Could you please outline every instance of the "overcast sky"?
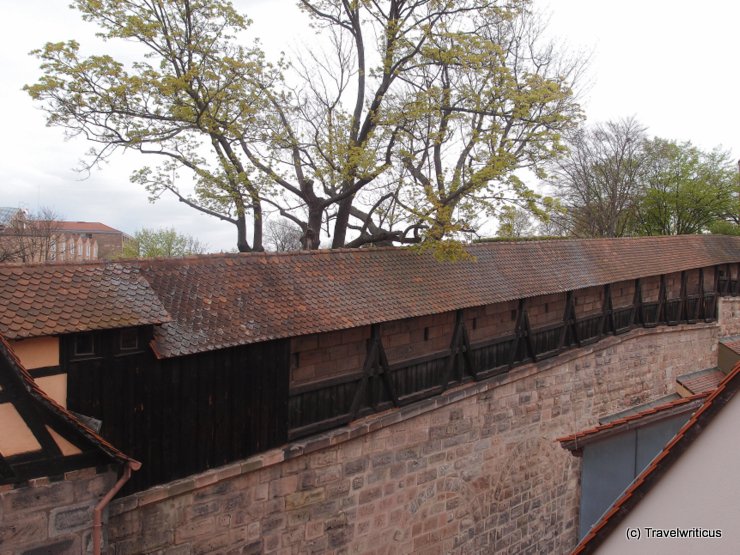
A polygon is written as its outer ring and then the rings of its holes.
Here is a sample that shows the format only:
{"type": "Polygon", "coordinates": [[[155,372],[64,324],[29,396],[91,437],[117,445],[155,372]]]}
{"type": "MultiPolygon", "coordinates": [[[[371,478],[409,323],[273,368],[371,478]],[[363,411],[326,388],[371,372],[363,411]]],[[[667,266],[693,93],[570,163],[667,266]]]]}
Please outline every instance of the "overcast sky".
{"type": "MultiPolygon", "coordinates": [[[[740,113],[737,108],[740,43],[740,3],[724,0],[622,0],[616,3],[599,0],[537,0],[537,5],[551,15],[549,31],[573,49],[590,53],[589,88],[582,99],[589,123],[633,115],[647,127],[650,134],[677,140],[689,140],[706,150],[721,144],[736,157],[740,154],[740,113]]],[[[100,221],[131,234],[142,227],[174,227],[207,243],[211,250],[231,250],[235,243],[234,227],[198,213],[166,197],[150,205],[145,190],[129,182],[130,171],[142,162],[133,155],[120,156],[85,179],[73,171],[90,146],[81,137],[65,142],[62,130],[45,127],[45,117],[20,88],[38,78],[38,62],[27,53],[49,41],[75,39],[84,44],[95,44],[94,27],[81,21],[65,0],[4,0],[0,31],[0,105],[3,109],[3,127],[0,137],[0,206],[20,206],[35,212],[39,207],[49,207],[66,220],[100,221]]],[[[268,54],[299,49],[303,41],[312,39],[303,16],[295,6],[295,0],[239,0],[234,3],[254,20],[253,30],[261,39],[268,54]]]]}

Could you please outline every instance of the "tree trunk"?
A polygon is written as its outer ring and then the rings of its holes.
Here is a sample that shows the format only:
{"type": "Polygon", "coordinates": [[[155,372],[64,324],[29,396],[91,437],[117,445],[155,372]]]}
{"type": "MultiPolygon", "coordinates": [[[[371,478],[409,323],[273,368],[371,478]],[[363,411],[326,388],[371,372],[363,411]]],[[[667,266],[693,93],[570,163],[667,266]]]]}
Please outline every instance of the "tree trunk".
{"type": "Polygon", "coordinates": [[[317,250],[320,245],[320,237],[323,209],[323,207],[317,203],[314,205],[309,205],[308,219],[306,228],[301,238],[301,242],[303,250],[317,250]]]}
{"type": "Polygon", "coordinates": [[[237,248],[239,252],[249,252],[252,250],[249,245],[247,238],[246,227],[246,219],[244,214],[238,214],[236,218],[237,236],[237,248]]]}
{"type": "Polygon", "coordinates": [[[253,226],[253,244],[252,251],[262,252],[264,251],[263,242],[263,221],[261,205],[259,199],[255,199],[252,204],[254,217],[253,226]]]}
{"type": "Polygon", "coordinates": [[[332,249],[340,248],[344,247],[346,240],[346,236],[351,209],[354,198],[354,194],[340,201],[338,208],[334,231],[334,235],[332,245],[332,249]]]}

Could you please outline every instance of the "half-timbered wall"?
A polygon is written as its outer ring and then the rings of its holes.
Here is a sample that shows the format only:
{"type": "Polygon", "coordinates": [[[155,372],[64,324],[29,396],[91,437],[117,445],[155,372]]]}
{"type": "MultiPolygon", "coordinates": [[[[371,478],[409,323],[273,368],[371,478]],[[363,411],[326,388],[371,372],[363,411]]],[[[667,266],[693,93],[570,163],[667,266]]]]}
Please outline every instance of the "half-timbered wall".
{"type": "Polygon", "coordinates": [[[596,424],[599,418],[675,392],[676,376],[715,364],[717,338],[737,328],[739,299],[723,299],[721,322],[636,328],[537,363],[528,363],[494,379],[472,382],[418,404],[353,421],[347,427],[304,439],[233,464],[114,502],[109,533],[116,553],[158,553],[167,548],[184,552],[301,553],[396,553],[401,554],[568,553],[577,543],[579,460],[558,447],[555,438],[596,424]]]}
{"type": "MultiPolygon", "coordinates": [[[[343,425],[358,417],[434,396],[455,385],[507,373],[512,367],[546,358],[634,327],[714,320],[717,288],[728,296],[737,290],[737,280],[723,278],[737,275],[736,264],[670,274],[430,315],[158,361],[146,347],[153,329],[140,327],[138,349],[122,351],[120,329],[93,333],[91,354],[75,355],[77,336],[63,336],[59,344],[59,366],[40,369],[68,373],[67,400],[70,409],[102,421],[102,435],[145,465],[128,486],[128,492],[233,461],[288,441],[343,425]]],[[[61,398],[59,384],[43,382],[55,376],[35,376],[55,396],[61,398]]]]}
{"type": "Polygon", "coordinates": [[[597,341],[606,335],[623,333],[636,326],[674,325],[680,322],[710,321],[715,318],[716,287],[711,270],[694,270],[616,283],[421,317],[395,321],[343,331],[301,337],[292,340],[291,384],[289,407],[289,437],[297,438],[344,424],[364,414],[402,405],[440,393],[452,385],[504,373],[516,365],[556,355],[564,350],[597,341]]]}

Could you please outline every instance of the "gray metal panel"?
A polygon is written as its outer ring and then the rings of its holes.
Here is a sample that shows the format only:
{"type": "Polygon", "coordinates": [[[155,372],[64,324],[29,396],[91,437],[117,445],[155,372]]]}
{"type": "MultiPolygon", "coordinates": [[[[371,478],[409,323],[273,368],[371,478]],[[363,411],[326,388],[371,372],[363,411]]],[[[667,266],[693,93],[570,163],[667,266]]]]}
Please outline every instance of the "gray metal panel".
{"type": "Polygon", "coordinates": [[[584,448],[583,457],[581,485],[581,502],[579,520],[579,537],[583,537],[632,481],[635,475],[634,471],[636,443],[636,435],[634,431],[630,431],[623,434],[611,437],[606,440],[591,444],[584,448]]]}
{"type": "Polygon", "coordinates": [[[637,430],[636,471],[638,475],[663,449],[670,439],[672,439],[678,431],[689,418],[691,414],[683,414],[658,422],[637,430]]]}

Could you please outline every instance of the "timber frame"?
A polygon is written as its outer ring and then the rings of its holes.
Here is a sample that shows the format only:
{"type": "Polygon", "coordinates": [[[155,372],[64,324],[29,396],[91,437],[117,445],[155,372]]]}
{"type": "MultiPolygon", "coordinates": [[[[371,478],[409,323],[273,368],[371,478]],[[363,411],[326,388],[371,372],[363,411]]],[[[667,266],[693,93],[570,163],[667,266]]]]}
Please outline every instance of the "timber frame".
{"type": "Polygon", "coordinates": [[[713,290],[705,290],[705,269],[699,267],[694,294],[689,293],[688,270],[675,275],[680,284],[679,296],[669,296],[666,274],[656,276],[659,282],[657,300],[644,301],[644,277],[630,281],[634,291],[631,305],[614,306],[612,283],[601,287],[601,309],[596,313],[578,317],[575,290],[563,292],[564,302],[563,316],[560,322],[537,327],[532,327],[529,310],[532,299],[518,299],[512,334],[485,340],[471,341],[465,322],[465,309],[457,309],[449,348],[443,351],[389,365],[383,346],[379,326],[373,324],[362,372],[291,388],[289,402],[290,408],[289,439],[295,439],[336,427],[374,410],[384,410],[434,396],[453,386],[506,373],[523,364],[558,355],[564,351],[597,342],[607,336],[623,334],[637,327],[647,328],[716,321],[719,296],[737,295],[740,264],[736,264],[735,280],[720,277],[720,268],[730,277],[730,265],[714,266],[715,286],[713,290]],[[305,420],[304,408],[318,403],[321,398],[335,409],[322,420],[305,420]],[[366,397],[374,382],[375,397],[366,397]],[[351,404],[345,403],[349,393],[351,404]]]}

